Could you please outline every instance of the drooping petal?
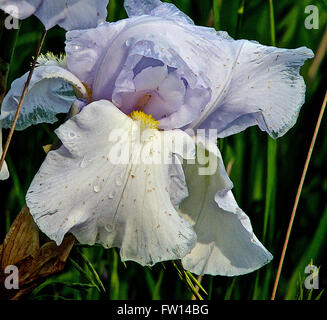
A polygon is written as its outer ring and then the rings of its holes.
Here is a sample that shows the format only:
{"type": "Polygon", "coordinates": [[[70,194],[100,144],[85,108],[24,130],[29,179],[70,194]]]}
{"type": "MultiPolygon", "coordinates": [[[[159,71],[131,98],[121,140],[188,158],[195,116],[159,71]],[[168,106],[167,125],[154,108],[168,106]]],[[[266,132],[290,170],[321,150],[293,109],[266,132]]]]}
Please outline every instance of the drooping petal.
{"type": "Polygon", "coordinates": [[[17,19],[24,19],[32,15],[36,10],[42,1],[43,0],[0,0],[0,9],[11,15],[13,17],[17,19]]]}
{"type": "MultiPolygon", "coordinates": [[[[4,162],[2,167],[0,171],[0,180],[5,180],[9,178],[9,173],[6,162],[4,162]]],[[[0,157],[1,157],[3,153],[2,142],[2,123],[0,120],[0,157]]]]}
{"type": "MultiPolygon", "coordinates": [[[[22,130],[31,125],[44,122],[51,123],[57,122],[56,114],[68,112],[72,104],[76,99],[75,93],[80,98],[87,100],[88,96],[87,90],[77,77],[65,69],[55,65],[50,65],[38,66],[34,71],[16,126],[16,130],[22,130]]],[[[11,88],[5,97],[3,101],[0,119],[3,121],[3,128],[10,128],[28,75],[27,73],[21,77],[17,79],[12,83],[11,88]]]]}
{"type": "MultiPolygon", "coordinates": [[[[50,152],[30,186],[26,198],[29,209],[40,229],[59,244],[67,232],[72,232],[80,242],[89,244],[100,243],[107,247],[121,247],[121,260],[133,260],[145,265],[151,265],[159,261],[181,258],[191,251],[196,242],[196,236],[189,224],[180,217],[170,199],[170,184],[169,161],[175,154],[185,159],[194,155],[194,141],[186,134],[180,130],[163,132],[152,130],[148,131],[138,139],[139,125],[108,101],[101,100],[88,105],[77,115],[58,128],[56,133],[64,145],[60,149],[50,152]],[[171,143],[163,144],[163,139],[165,139],[171,143]]],[[[183,195],[175,200],[177,205],[182,201],[183,195]]]]}
{"type": "MultiPolygon", "coordinates": [[[[184,170],[189,193],[189,197],[182,202],[180,206],[181,215],[193,224],[198,240],[197,244],[190,253],[182,259],[184,268],[198,274],[224,275],[229,276],[239,275],[251,272],[261,267],[267,263],[272,259],[271,255],[263,246],[256,237],[253,232],[249,218],[238,206],[230,190],[231,183],[225,171],[220,153],[217,147],[208,141],[206,148],[209,149],[209,161],[214,161],[217,165],[217,170],[215,174],[211,175],[205,174],[199,176],[199,168],[206,170],[208,166],[200,166],[199,163],[192,165],[185,165],[184,170]]],[[[204,144],[199,139],[198,144],[198,149],[204,154],[204,144]]]]}
{"type": "Polygon", "coordinates": [[[35,14],[43,23],[48,30],[57,24],[66,30],[83,29],[94,28],[101,22],[105,21],[107,14],[107,10],[106,10],[109,0],[55,0],[57,1],[49,0],[44,0],[35,13],[35,14]]]}

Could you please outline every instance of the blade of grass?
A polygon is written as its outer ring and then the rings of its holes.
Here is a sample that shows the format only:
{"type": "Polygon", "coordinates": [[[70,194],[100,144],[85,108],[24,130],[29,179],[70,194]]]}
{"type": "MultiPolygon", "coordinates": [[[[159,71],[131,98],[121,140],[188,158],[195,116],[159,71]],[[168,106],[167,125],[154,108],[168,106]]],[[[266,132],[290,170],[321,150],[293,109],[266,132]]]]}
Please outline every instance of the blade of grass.
{"type": "Polygon", "coordinates": [[[226,291],[225,295],[224,300],[231,300],[231,297],[233,290],[234,287],[237,279],[237,277],[233,277],[233,278],[230,285],[229,286],[226,291]]]}
{"type": "Polygon", "coordinates": [[[118,300],[119,299],[120,285],[118,271],[118,263],[119,261],[118,254],[116,251],[116,249],[113,249],[112,252],[113,256],[112,263],[112,270],[110,280],[110,299],[114,300],[118,300]]]}
{"type": "Polygon", "coordinates": [[[326,107],[327,99],[327,91],[326,91],[317,122],[307,156],[299,185],[296,196],[287,231],[284,243],[278,268],[272,293],[271,300],[274,300],[275,298],[278,285],[283,264],[286,252],[289,239],[293,224],[300,196],[301,195],[304,182],[310,161],[313,151],[315,143],[319,130],[324,113],[326,107]]]}
{"type": "Polygon", "coordinates": [[[106,290],[98,274],[93,265],[89,260],[81,251],[82,250],[77,250],[82,258],[85,262],[87,266],[97,283],[99,288],[101,289],[103,293],[107,291],[106,290]]]}
{"type": "Polygon", "coordinates": [[[274,210],[275,200],[276,183],[277,169],[277,142],[268,136],[267,147],[267,172],[266,193],[265,198],[266,198],[264,214],[263,234],[262,239],[263,244],[266,244],[267,230],[269,221],[274,210]]]}
{"type": "Polygon", "coordinates": [[[240,35],[240,31],[242,27],[244,17],[245,7],[246,1],[244,0],[240,0],[239,4],[238,13],[237,11],[238,16],[237,17],[237,21],[235,35],[235,39],[238,39],[239,35],[240,35]]]}
{"type": "Polygon", "coordinates": [[[73,265],[80,273],[82,275],[93,285],[96,287],[99,292],[101,292],[101,290],[88,273],[74,260],[70,257],[69,258],[70,261],[73,265]]]}
{"type": "Polygon", "coordinates": [[[213,10],[214,24],[214,28],[217,30],[221,29],[220,28],[220,16],[222,0],[213,0],[213,10]]]}
{"type": "Polygon", "coordinates": [[[164,275],[164,270],[161,270],[159,276],[158,280],[155,285],[152,295],[152,299],[155,300],[161,300],[160,291],[164,275]]]}

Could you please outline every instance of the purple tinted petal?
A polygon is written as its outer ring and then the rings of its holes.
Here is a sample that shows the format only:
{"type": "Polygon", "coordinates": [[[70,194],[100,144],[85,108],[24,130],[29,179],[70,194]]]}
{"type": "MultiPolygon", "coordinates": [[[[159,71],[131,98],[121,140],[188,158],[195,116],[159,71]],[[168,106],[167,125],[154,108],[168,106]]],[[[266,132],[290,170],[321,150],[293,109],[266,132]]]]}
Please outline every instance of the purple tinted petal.
{"type": "Polygon", "coordinates": [[[193,24],[193,21],[185,14],[181,11],[174,5],[170,3],[163,3],[159,0],[125,0],[124,5],[127,13],[129,17],[145,15],[149,15],[161,17],[173,20],[178,23],[188,23],[193,24]]]}
{"type": "Polygon", "coordinates": [[[43,23],[48,30],[57,24],[66,30],[83,29],[92,28],[97,26],[99,22],[105,21],[107,14],[106,8],[108,4],[109,0],[44,0],[35,13],[35,14],[43,23]]]}
{"type": "Polygon", "coordinates": [[[231,40],[223,40],[220,47],[225,50],[230,59],[224,62],[220,69],[225,70],[226,77],[225,81],[216,82],[217,85],[214,90],[213,98],[199,119],[190,126],[194,128],[218,129],[218,136],[223,137],[240,132],[250,126],[258,125],[261,130],[265,131],[274,138],[282,136],[295,124],[300,109],[304,102],[305,92],[305,86],[303,78],[299,73],[300,67],[304,64],[305,60],[313,57],[312,51],[304,47],[296,49],[283,49],[264,46],[257,43],[244,40],[237,41],[231,40]]]}
{"type": "MultiPolygon", "coordinates": [[[[197,117],[208,102],[210,98],[210,90],[196,78],[188,67],[175,52],[171,52],[173,59],[167,59],[163,56],[157,53],[155,46],[152,42],[141,41],[140,43],[134,43],[126,60],[124,67],[121,71],[114,84],[112,96],[112,101],[123,111],[128,114],[138,102],[140,98],[146,94],[151,95],[151,99],[143,110],[145,113],[153,115],[155,119],[159,120],[159,127],[163,129],[170,129],[184,126],[197,117]],[[166,64],[166,60],[176,64],[173,67],[166,64]],[[158,59],[146,57],[145,55],[149,55],[158,59]],[[138,73],[135,76],[135,69],[138,73]],[[144,69],[140,71],[142,65],[144,69]],[[188,82],[192,83],[191,87],[188,82]]],[[[109,98],[110,91],[107,89],[100,92],[98,98],[109,98]]],[[[105,88],[109,88],[108,84],[105,88]]]]}
{"type": "Polygon", "coordinates": [[[97,70],[109,45],[117,35],[126,25],[126,20],[123,20],[116,23],[106,23],[100,24],[97,28],[93,28],[86,30],[76,30],[67,32],[66,37],[66,49],[65,47],[68,69],[76,75],[80,80],[88,85],[92,90],[95,76],[97,70]]]}

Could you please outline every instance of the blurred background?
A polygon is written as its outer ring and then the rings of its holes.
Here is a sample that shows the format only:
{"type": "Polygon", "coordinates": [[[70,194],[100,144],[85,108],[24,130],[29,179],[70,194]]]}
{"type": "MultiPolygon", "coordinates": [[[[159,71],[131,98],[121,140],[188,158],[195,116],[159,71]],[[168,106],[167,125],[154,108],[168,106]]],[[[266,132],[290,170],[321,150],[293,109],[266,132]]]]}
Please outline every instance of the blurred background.
{"type": "MultiPolygon", "coordinates": [[[[236,277],[204,276],[201,283],[208,294],[200,293],[204,299],[269,299],[270,297],[289,220],[305,160],[326,89],[327,77],[327,0],[293,0],[273,1],[274,17],[272,21],[270,0],[176,0],[171,2],[192,18],[196,24],[227,31],[233,38],[255,40],[266,45],[275,44],[280,47],[291,48],[305,46],[315,51],[315,59],[307,61],[301,71],[307,85],[306,101],[295,126],[283,137],[275,142],[256,127],[234,136],[219,141],[225,164],[231,168],[230,176],[234,184],[234,193],[240,206],[249,216],[256,235],[274,256],[274,260],[260,270],[247,275],[236,277]],[[310,5],[316,6],[319,14],[318,29],[307,29],[304,23],[309,14],[304,9],[310,5]]],[[[133,262],[121,263],[119,255],[115,249],[104,249],[99,246],[91,247],[75,246],[63,272],[53,276],[24,299],[189,299],[193,296],[185,281],[180,279],[177,269],[170,261],[151,268],[144,268],[133,262]]],[[[293,227],[277,293],[277,299],[326,299],[327,293],[320,294],[327,284],[327,167],[327,128],[325,116],[319,133],[293,227]],[[319,279],[319,289],[311,293],[302,285],[306,276],[304,270],[311,260],[313,264],[320,268],[319,279]]],[[[21,132],[15,132],[7,159],[11,177],[0,185],[0,244],[12,222],[25,203],[24,198],[30,183],[45,157],[42,146],[52,143],[55,137],[53,131],[61,124],[62,120],[53,125],[40,124],[21,132]]],[[[9,70],[8,89],[13,80],[28,71],[42,32],[42,25],[35,16],[22,21],[9,70]]],[[[58,27],[49,30],[42,52],[64,53],[65,31],[58,27]]],[[[110,0],[108,8],[108,21],[114,21],[127,17],[121,0],[110,0]]],[[[8,32],[2,31],[0,57],[8,55],[8,32]]],[[[3,130],[4,142],[9,130],[3,130]]]]}

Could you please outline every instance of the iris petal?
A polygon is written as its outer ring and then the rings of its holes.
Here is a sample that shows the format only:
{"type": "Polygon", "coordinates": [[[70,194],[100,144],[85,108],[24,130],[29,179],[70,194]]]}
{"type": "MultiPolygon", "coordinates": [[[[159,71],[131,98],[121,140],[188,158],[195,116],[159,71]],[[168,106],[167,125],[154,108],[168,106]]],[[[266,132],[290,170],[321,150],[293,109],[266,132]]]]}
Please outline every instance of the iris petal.
{"type": "Polygon", "coordinates": [[[198,147],[204,151],[204,148],[208,148],[211,161],[216,159],[218,167],[216,173],[212,175],[199,175],[199,168],[204,167],[198,163],[194,165],[186,165],[184,168],[189,195],[180,205],[180,210],[183,217],[192,223],[196,232],[198,241],[191,253],[185,256],[182,260],[184,268],[197,274],[206,274],[232,276],[239,275],[251,272],[261,267],[270,261],[272,258],[271,254],[267,251],[256,237],[253,232],[249,218],[238,206],[230,190],[232,185],[225,171],[220,153],[216,146],[210,143],[206,144],[198,138],[198,147]]]}
{"type": "Polygon", "coordinates": [[[174,206],[182,201],[184,194],[176,198],[174,204],[170,200],[171,185],[168,159],[175,155],[185,158],[194,156],[194,144],[191,138],[180,130],[163,132],[151,129],[145,139],[133,141],[138,127],[135,122],[120,111],[111,102],[101,100],[88,105],[77,115],[61,126],[56,132],[63,144],[60,149],[50,152],[33,181],[28,191],[26,199],[29,209],[40,229],[59,244],[67,232],[73,233],[80,242],[89,244],[100,243],[106,247],[120,246],[122,260],[132,260],[144,265],[152,265],[159,261],[182,258],[195,246],[196,236],[190,225],[180,217],[174,206]],[[164,158],[164,162],[151,161],[161,152],[164,158]],[[162,138],[168,139],[173,144],[162,144],[162,138]]]}
{"type": "MultiPolygon", "coordinates": [[[[75,94],[86,100],[88,99],[88,92],[84,85],[71,73],[65,69],[56,65],[45,65],[37,67],[34,71],[16,126],[16,130],[22,130],[31,125],[45,122],[49,123],[53,123],[57,121],[56,114],[61,113],[68,113],[72,104],[76,99],[75,94]],[[73,89],[75,87],[75,93],[73,89]]],[[[11,127],[17,108],[28,74],[27,73],[21,77],[17,79],[12,83],[11,88],[5,97],[3,101],[0,119],[3,121],[3,127],[7,128],[11,127]]]]}

